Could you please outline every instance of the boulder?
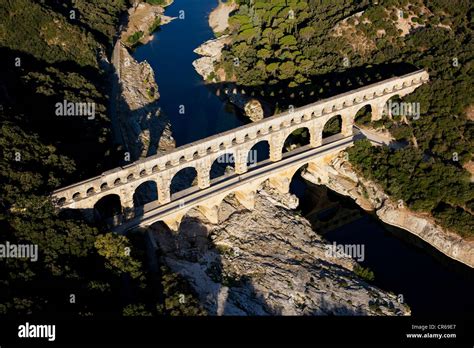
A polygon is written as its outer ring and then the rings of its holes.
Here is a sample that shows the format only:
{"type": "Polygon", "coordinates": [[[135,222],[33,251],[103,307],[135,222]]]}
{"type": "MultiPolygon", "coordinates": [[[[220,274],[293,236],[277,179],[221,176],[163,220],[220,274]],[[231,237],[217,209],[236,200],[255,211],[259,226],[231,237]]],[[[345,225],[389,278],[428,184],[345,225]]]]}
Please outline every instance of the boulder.
{"type": "Polygon", "coordinates": [[[258,100],[254,99],[251,99],[245,104],[244,109],[246,116],[248,117],[254,122],[258,121],[264,118],[264,111],[261,104],[258,100]]]}

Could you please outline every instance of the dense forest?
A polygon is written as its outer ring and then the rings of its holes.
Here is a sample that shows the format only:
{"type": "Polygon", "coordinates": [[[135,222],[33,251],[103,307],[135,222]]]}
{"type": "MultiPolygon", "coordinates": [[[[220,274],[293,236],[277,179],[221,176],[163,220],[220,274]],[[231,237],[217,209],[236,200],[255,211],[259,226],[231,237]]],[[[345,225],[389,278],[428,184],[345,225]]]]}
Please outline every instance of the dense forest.
{"type": "Polygon", "coordinates": [[[464,169],[472,166],[473,140],[473,116],[474,97],[471,90],[473,85],[473,24],[474,4],[468,0],[382,0],[378,1],[324,0],[238,0],[239,9],[232,14],[227,32],[233,41],[224,49],[223,59],[215,68],[225,71],[226,80],[235,82],[278,105],[277,110],[285,109],[289,105],[299,105],[317,100],[385,78],[423,68],[429,72],[431,81],[403,99],[404,102],[420,103],[420,117],[415,119],[401,115],[370,123],[370,112],[359,115],[357,121],[360,125],[390,131],[396,140],[408,145],[399,151],[368,147],[362,143],[350,151],[350,160],[362,173],[381,184],[394,198],[403,200],[410,208],[431,213],[439,222],[464,236],[472,236],[474,232],[472,213],[474,193],[469,173],[464,169]]]}
{"type": "Polygon", "coordinates": [[[147,265],[148,260],[143,250],[143,235],[119,236],[84,222],[81,216],[57,213],[48,196],[52,190],[116,166],[122,156],[110,133],[109,101],[110,73],[106,60],[110,55],[121,16],[130,5],[127,0],[7,0],[0,3],[0,123],[0,244],[38,245],[39,258],[36,262],[18,258],[5,258],[0,264],[0,315],[36,314],[96,316],[125,315],[159,315],[204,314],[186,283],[164,266],[152,275],[147,265]],[[95,117],[57,117],[54,104],[64,101],[86,102],[95,104],[95,117]]]}

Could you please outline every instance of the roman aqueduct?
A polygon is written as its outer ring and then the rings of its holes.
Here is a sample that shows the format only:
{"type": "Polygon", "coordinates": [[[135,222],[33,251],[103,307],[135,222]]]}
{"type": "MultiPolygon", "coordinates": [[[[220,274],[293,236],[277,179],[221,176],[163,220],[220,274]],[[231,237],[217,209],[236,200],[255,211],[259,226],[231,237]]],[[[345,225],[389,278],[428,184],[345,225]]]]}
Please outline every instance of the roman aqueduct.
{"type": "Polygon", "coordinates": [[[363,87],[246,125],[179,147],[163,155],[157,155],[142,159],[129,165],[106,172],[101,175],[55,191],[52,195],[54,201],[60,209],[79,209],[90,213],[102,198],[116,194],[120,199],[125,225],[131,228],[142,224],[163,221],[173,229],[177,229],[182,218],[189,209],[197,206],[210,221],[216,221],[216,209],[225,196],[233,192],[240,202],[249,209],[253,208],[253,197],[259,184],[266,180],[281,191],[287,191],[294,172],[303,164],[309,164],[309,168],[316,168],[318,161],[327,156],[332,156],[353,143],[355,115],[364,107],[370,106],[373,121],[380,119],[387,101],[395,96],[404,97],[429,80],[427,71],[421,70],[402,76],[392,78],[363,87]],[[187,195],[171,193],[171,182],[178,173],[187,168],[194,168],[197,174],[197,187],[187,195]],[[213,181],[210,173],[213,163],[224,154],[230,154],[234,162],[235,172],[225,180],[213,181]],[[152,182],[157,187],[158,200],[141,208],[141,215],[136,214],[138,207],[134,207],[134,194],[141,185],[152,182]],[[310,138],[307,148],[283,154],[284,142],[296,129],[306,129],[310,138]],[[251,150],[260,142],[267,142],[269,149],[269,158],[265,165],[249,168],[248,157],[251,150]],[[334,117],[342,119],[341,134],[327,139],[323,139],[323,130],[326,123],[334,117]],[[224,189],[217,191],[212,188],[220,184],[224,189]],[[249,174],[256,172],[253,177],[249,174]]]}

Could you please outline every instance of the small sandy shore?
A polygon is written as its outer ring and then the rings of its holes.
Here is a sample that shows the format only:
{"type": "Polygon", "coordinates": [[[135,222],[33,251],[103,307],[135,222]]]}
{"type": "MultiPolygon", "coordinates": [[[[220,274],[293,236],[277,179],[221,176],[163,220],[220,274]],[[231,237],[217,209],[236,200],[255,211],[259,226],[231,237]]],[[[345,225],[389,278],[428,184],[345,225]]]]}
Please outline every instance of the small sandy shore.
{"type": "Polygon", "coordinates": [[[209,18],[209,26],[213,29],[214,33],[219,34],[223,32],[228,28],[228,24],[229,14],[237,8],[236,2],[230,0],[224,3],[220,1],[219,5],[210,13],[209,18]]]}

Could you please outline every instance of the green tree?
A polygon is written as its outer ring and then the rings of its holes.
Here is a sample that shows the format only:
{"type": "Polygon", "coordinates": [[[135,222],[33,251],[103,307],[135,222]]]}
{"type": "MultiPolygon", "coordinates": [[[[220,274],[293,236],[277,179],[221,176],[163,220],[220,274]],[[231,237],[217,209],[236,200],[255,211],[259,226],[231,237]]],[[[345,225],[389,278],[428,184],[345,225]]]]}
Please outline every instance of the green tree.
{"type": "Polygon", "coordinates": [[[298,43],[297,42],[296,38],[292,35],[286,35],[279,40],[279,43],[282,47],[287,48],[294,46],[298,43]]]}
{"type": "Polygon", "coordinates": [[[295,74],[296,70],[295,64],[291,61],[288,61],[283,63],[279,66],[280,78],[280,79],[284,80],[285,79],[289,79],[295,74]]]}
{"type": "Polygon", "coordinates": [[[272,55],[272,51],[268,50],[269,49],[261,48],[257,53],[258,58],[264,59],[265,60],[271,57],[272,55]]]}
{"type": "Polygon", "coordinates": [[[314,28],[310,27],[304,27],[306,28],[302,28],[299,32],[299,36],[304,40],[308,42],[312,39],[316,32],[314,28]]]}
{"type": "Polygon", "coordinates": [[[271,63],[266,66],[266,71],[273,76],[276,76],[276,72],[279,70],[279,66],[280,64],[276,62],[272,63],[271,63]]]}
{"type": "Polygon", "coordinates": [[[94,244],[98,254],[105,258],[105,267],[111,270],[118,275],[124,274],[128,274],[134,279],[142,278],[143,276],[142,266],[140,262],[133,258],[131,254],[131,245],[126,237],[112,233],[108,233],[103,235],[98,236],[94,244]]]}

